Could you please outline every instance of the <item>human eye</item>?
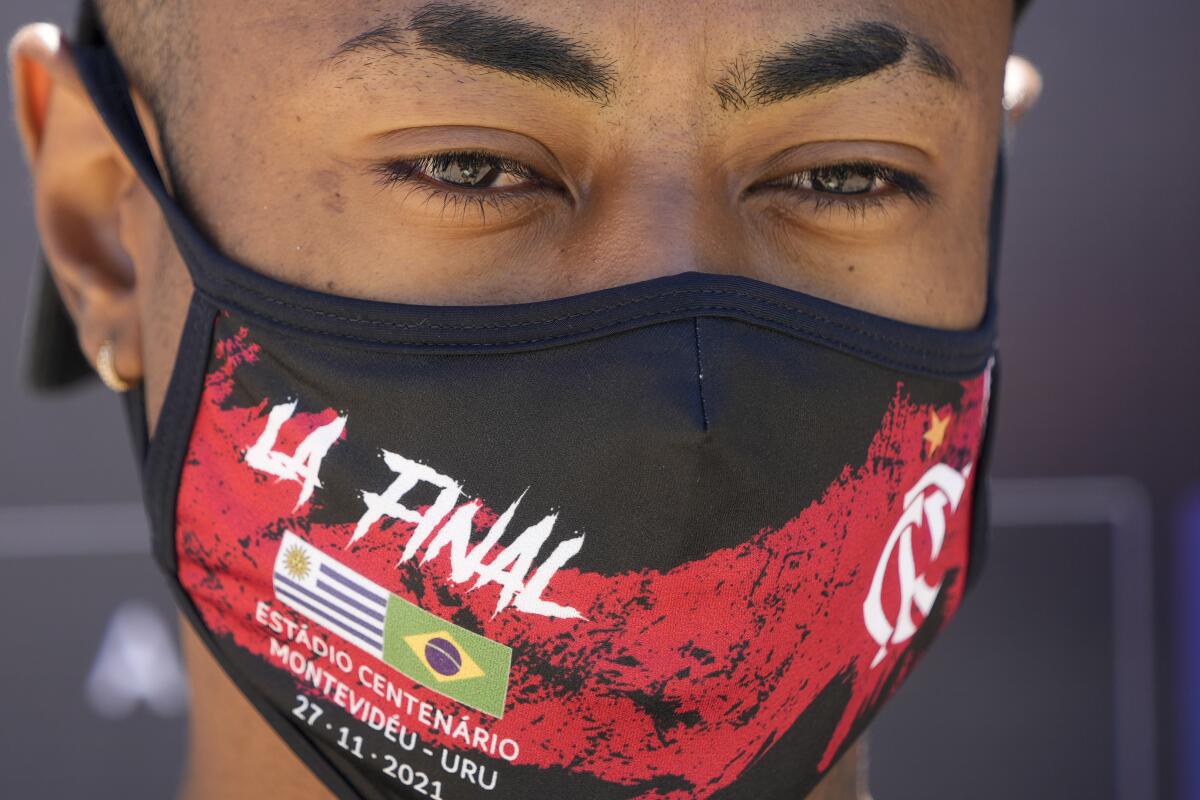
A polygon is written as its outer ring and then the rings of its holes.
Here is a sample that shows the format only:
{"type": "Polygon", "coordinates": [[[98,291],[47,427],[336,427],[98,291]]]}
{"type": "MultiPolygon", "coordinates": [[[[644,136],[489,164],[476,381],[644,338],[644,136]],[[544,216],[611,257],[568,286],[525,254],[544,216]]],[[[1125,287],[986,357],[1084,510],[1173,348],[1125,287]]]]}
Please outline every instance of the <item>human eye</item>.
{"type": "Polygon", "coordinates": [[[783,194],[788,199],[810,207],[816,211],[843,211],[852,217],[864,218],[873,210],[886,210],[889,205],[905,200],[921,205],[929,204],[935,196],[925,182],[913,174],[882,163],[870,161],[846,161],[810,167],[751,186],[748,192],[783,194]]]}
{"type": "Polygon", "coordinates": [[[429,201],[441,199],[443,216],[448,212],[459,213],[464,222],[469,215],[477,215],[480,221],[485,221],[489,208],[501,216],[508,210],[563,192],[562,188],[523,162],[498,154],[475,150],[457,150],[434,153],[412,158],[387,161],[377,165],[374,169],[380,182],[387,186],[399,186],[424,195],[429,201]]]}

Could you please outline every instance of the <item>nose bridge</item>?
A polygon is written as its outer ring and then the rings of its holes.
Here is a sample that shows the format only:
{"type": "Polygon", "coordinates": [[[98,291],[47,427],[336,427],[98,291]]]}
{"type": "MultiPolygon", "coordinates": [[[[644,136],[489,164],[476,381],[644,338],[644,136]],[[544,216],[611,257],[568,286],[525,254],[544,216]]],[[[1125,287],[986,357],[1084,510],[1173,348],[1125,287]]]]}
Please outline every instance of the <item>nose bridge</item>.
{"type": "Polygon", "coordinates": [[[711,158],[712,121],[704,98],[711,92],[705,79],[706,61],[696,59],[696,52],[702,50],[706,28],[701,17],[671,21],[664,11],[646,7],[638,10],[647,20],[672,29],[671,37],[639,37],[636,30],[627,31],[621,63],[644,78],[627,81],[615,102],[620,109],[621,123],[604,131],[604,169],[594,174],[585,198],[583,245],[592,261],[602,260],[635,281],[689,270],[703,270],[725,259],[714,250],[731,228],[725,220],[729,212],[711,158]]]}
{"type": "Polygon", "coordinates": [[[695,156],[681,149],[658,160],[630,157],[618,174],[597,183],[588,198],[582,233],[577,239],[580,253],[595,270],[632,282],[688,271],[724,271],[729,227],[722,222],[721,200],[698,183],[706,178],[697,174],[695,156]]]}

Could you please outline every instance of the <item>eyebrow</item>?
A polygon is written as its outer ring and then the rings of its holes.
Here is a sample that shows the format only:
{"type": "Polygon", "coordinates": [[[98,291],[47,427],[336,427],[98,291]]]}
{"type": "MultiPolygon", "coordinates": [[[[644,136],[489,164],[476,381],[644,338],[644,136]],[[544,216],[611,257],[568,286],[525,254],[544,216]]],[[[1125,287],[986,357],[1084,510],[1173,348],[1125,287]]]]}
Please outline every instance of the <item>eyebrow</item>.
{"type": "Polygon", "coordinates": [[[774,51],[758,57],[753,67],[749,67],[747,58],[738,59],[713,86],[723,108],[746,108],[752,105],[764,105],[827,90],[900,64],[911,56],[912,63],[921,72],[956,86],[963,84],[960,73],[951,59],[929,40],[904,31],[890,23],[869,21],[831,29],[782,46],[774,51]]]}
{"type": "MultiPolygon", "coordinates": [[[[569,92],[604,105],[613,94],[617,76],[611,60],[601,57],[594,49],[559,31],[515,16],[493,13],[465,3],[433,2],[419,8],[406,24],[393,17],[344,41],[327,60],[337,63],[352,55],[375,52],[398,57],[417,49],[569,92]]],[[[814,34],[757,57],[739,57],[712,86],[723,109],[743,109],[755,105],[765,105],[826,90],[868,76],[910,60],[918,71],[959,87],[963,82],[955,63],[931,41],[884,22],[864,21],[814,34]]]]}
{"type": "Polygon", "coordinates": [[[612,64],[579,41],[552,29],[517,17],[489,12],[467,4],[435,2],[420,7],[406,25],[394,18],[347,40],[334,51],[329,60],[338,61],[350,54],[377,51],[392,55],[402,55],[414,48],[523,79],[541,83],[603,104],[607,102],[617,79],[612,64]]]}

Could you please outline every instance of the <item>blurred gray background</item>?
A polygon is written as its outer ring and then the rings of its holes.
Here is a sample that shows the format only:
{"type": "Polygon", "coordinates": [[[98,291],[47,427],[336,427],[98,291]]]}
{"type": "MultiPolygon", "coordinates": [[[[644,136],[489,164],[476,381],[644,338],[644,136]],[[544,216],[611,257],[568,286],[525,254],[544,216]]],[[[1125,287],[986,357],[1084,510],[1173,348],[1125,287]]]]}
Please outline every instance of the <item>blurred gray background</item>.
{"type": "MultiPolygon", "coordinates": [[[[995,457],[996,519],[988,571],[940,642],[880,716],[871,738],[873,786],[877,800],[912,798],[1077,798],[1127,800],[1200,797],[1200,702],[1193,678],[1199,665],[1200,578],[1200,420],[1199,204],[1196,144],[1200,139],[1200,5],[1182,0],[1036,0],[1016,41],[1044,72],[1046,92],[1019,132],[1012,154],[1000,291],[1003,370],[995,457]]],[[[6,266],[0,276],[0,494],[0,620],[6,635],[0,662],[0,797],[168,797],[180,775],[185,723],[171,607],[145,548],[133,463],[116,399],[97,386],[57,397],[34,397],[18,384],[18,344],[36,249],[25,174],[11,122],[0,127],[0,234],[6,266]],[[115,695],[104,690],[111,675],[136,674],[138,690],[115,695]]],[[[0,7],[0,31],[6,36],[27,20],[71,21],[73,0],[6,0],[0,7]]]]}

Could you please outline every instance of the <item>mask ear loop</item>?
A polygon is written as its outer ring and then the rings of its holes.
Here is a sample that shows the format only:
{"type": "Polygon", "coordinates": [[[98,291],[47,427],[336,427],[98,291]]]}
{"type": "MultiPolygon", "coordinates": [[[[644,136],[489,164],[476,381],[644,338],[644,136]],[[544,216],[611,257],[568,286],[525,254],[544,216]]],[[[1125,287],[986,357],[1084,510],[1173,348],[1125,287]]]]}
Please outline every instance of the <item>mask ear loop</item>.
{"type": "Polygon", "coordinates": [[[72,50],[81,79],[102,119],[145,185],[162,204],[173,205],[172,199],[168,193],[133,105],[130,86],[123,70],[111,48],[97,32],[91,42],[77,44],[72,50]]]}
{"type": "Polygon", "coordinates": [[[127,76],[112,50],[101,35],[96,35],[91,43],[79,45],[72,50],[81,79],[103,121],[141,180],[154,197],[162,213],[195,287],[201,290],[220,284],[220,278],[208,264],[221,261],[225,269],[236,269],[207,243],[172,196],[154,158],[144,130],[136,113],[127,76]]]}

